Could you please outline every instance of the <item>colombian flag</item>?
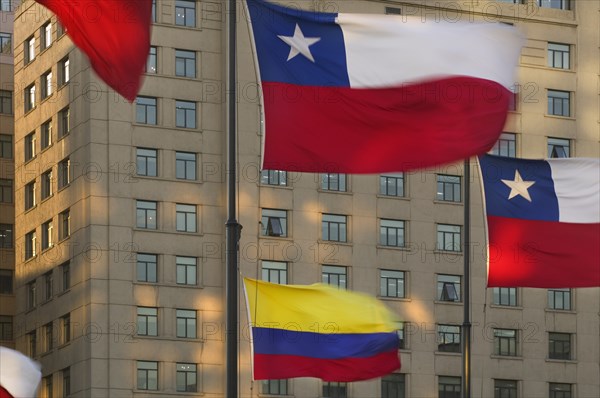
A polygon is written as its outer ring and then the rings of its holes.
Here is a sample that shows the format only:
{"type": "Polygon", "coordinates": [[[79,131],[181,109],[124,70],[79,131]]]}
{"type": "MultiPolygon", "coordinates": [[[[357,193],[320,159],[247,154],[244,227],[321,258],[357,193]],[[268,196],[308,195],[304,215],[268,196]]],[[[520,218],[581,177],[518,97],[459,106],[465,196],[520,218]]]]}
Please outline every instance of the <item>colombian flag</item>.
{"type": "Polygon", "coordinates": [[[281,285],[245,278],[244,281],[252,326],[254,373],[254,380],[293,378],[291,377],[316,377],[326,381],[337,381],[344,382],[370,379],[382,376],[400,368],[398,352],[399,339],[397,333],[398,325],[392,313],[379,301],[369,295],[337,289],[323,284],[305,286],[293,285],[281,285]]]}

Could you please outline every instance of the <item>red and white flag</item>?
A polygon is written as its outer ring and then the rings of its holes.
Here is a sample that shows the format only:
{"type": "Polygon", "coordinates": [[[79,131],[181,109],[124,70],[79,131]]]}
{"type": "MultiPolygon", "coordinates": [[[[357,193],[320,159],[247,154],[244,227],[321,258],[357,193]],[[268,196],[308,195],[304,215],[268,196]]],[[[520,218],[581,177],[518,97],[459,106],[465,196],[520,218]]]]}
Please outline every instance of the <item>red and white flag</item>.
{"type": "Polygon", "coordinates": [[[0,398],[35,398],[37,388],[41,379],[40,365],[28,357],[17,351],[4,347],[0,347],[0,398]]]}
{"type": "Polygon", "coordinates": [[[309,172],[373,173],[423,168],[464,159],[469,156],[487,152],[494,144],[502,131],[511,99],[522,38],[514,27],[499,23],[437,22],[402,16],[366,14],[322,13],[282,7],[263,0],[247,0],[262,90],[264,130],[263,168],[309,172]]]}

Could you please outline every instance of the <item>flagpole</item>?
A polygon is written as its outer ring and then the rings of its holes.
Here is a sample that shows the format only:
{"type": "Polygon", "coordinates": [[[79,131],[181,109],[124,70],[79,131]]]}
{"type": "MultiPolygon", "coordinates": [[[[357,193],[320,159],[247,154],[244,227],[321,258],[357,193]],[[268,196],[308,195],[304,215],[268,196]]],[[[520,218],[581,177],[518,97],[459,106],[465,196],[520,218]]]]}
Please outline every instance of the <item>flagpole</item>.
{"type": "Polygon", "coordinates": [[[470,309],[470,215],[470,158],[464,160],[464,170],[463,174],[464,182],[464,242],[463,246],[464,270],[464,314],[462,328],[461,327],[462,335],[463,348],[462,357],[462,386],[461,390],[462,398],[471,398],[471,332],[470,309]]]}
{"type": "Polygon", "coordinates": [[[237,14],[236,0],[230,0],[227,22],[228,26],[227,84],[227,130],[228,134],[227,145],[227,184],[228,188],[226,234],[226,284],[225,288],[226,300],[226,398],[233,398],[238,396],[238,269],[238,244],[241,227],[237,220],[236,207],[236,89],[236,22],[237,14]]]}

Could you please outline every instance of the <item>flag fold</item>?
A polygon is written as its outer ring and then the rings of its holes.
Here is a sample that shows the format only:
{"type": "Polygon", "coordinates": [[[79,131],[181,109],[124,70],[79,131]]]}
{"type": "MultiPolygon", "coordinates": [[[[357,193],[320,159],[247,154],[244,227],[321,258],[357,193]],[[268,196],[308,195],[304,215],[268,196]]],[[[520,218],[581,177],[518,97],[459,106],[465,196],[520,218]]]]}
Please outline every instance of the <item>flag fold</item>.
{"type": "Polygon", "coordinates": [[[36,362],[17,351],[4,347],[0,347],[0,398],[31,398],[35,397],[36,390],[41,379],[40,365],[36,362]]]}
{"type": "Polygon", "coordinates": [[[424,22],[419,18],[392,15],[325,13],[286,8],[261,0],[247,0],[248,10],[262,92],[263,132],[263,168],[307,172],[372,173],[416,169],[456,161],[475,154],[485,153],[493,146],[502,130],[513,95],[511,91],[522,39],[514,27],[498,23],[466,23],[424,22]]]}
{"type": "Polygon", "coordinates": [[[541,160],[516,159],[486,155],[479,158],[484,191],[488,234],[488,287],[501,287],[575,288],[600,286],[600,159],[584,158],[572,158],[541,160]]]}
{"type": "Polygon", "coordinates": [[[74,44],[87,55],[94,70],[103,81],[128,100],[133,102],[141,86],[141,80],[149,53],[150,45],[150,32],[152,0],[35,0],[56,14],[59,20],[63,25],[74,44]]]}
{"type": "Polygon", "coordinates": [[[293,378],[291,377],[316,377],[328,381],[356,381],[380,377],[401,367],[398,354],[399,340],[397,333],[398,325],[392,313],[379,301],[369,295],[337,289],[327,285],[317,284],[308,286],[280,285],[244,278],[244,282],[252,329],[254,380],[293,378]]]}

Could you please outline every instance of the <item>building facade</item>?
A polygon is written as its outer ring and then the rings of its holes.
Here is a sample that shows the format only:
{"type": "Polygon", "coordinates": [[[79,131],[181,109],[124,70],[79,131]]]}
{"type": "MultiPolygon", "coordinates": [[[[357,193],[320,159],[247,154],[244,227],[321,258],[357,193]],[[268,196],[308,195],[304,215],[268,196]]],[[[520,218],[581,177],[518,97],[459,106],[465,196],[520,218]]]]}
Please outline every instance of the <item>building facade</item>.
{"type": "MultiPolygon", "coordinates": [[[[3,247],[2,269],[14,269],[14,299],[3,294],[0,315],[14,316],[13,331],[16,348],[41,361],[43,371],[40,397],[135,397],[224,396],[225,386],[225,226],[226,214],[225,17],[228,11],[224,1],[160,0],[154,1],[152,44],[143,87],[136,102],[131,105],[100,82],[54,16],[32,0],[14,8],[13,58],[14,162],[14,217],[3,209],[1,223],[14,226],[14,251],[3,247]],[[4,262],[4,253],[15,253],[13,262],[4,262]]],[[[485,289],[485,235],[480,185],[474,161],[470,181],[464,181],[462,163],[416,172],[379,175],[310,174],[260,171],[260,107],[248,28],[240,6],[238,33],[238,219],[244,227],[240,243],[240,275],[281,283],[308,284],[320,281],[378,296],[399,316],[401,371],[381,379],[352,383],[325,383],[315,379],[252,382],[248,325],[242,293],[240,303],[240,396],[352,397],[457,397],[460,390],[464,280],[463,276],[464,188],[470,187],[472,202],[471,248],[472,268],[471,284],[473,397],[597,397],[600,393],[600,289],[485,289]]],[[[314,1],[292,3],[310,10],[401,14],[426,20],[508,22],[523,30],[526,39],[521,55],[514,104],[494,152],[506,157],[599,157],[598,8],[593,2],[560,0],[492,1],[314,1]]],[[[11,134],[12,116],[2,113],[2,136],[11,134]]],[[[11,171],[12,159],[3,159],[2,181],[11,171]]]]}
{"type": "Polygon", "coordinates": [[[0,31],[0,344],[14,349],[14,340],[13,335],[15,308],[14,280],[15,266],[14,235],[14,222],[15,218],[14,207],[14,117],[13,106],[14,90],[13,49],[13,13],[16,2],[2,1],[0,5],[0,18],[1,22],[0,31]]]}

